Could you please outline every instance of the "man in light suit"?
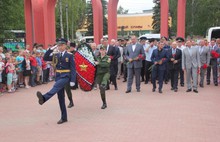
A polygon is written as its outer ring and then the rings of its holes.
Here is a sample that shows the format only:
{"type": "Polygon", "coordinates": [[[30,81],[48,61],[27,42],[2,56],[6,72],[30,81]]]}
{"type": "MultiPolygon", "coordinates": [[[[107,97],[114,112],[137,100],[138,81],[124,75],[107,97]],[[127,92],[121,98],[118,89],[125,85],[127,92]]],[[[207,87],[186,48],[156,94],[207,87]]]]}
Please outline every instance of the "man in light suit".
{"type": "Polygon", "coordinates": [[[202,87],[203,89],[204,85],[204,78],[207,68],[210,63],[210,54],[209,49],[206,45],[205,47],[205,41],[203,40],[201,40],[199,44],[200,44],[199,48],[200,58],[201,65],[200,72],[200,84],[199,82],[200,87],[202,87]]]}
{"type": "Polygon", "coordinates": [[[127,60],[129,61],[127,65],[128,73],[127,91],[125,92],[127,93],[131,92],[132,82],[133,84],[133,77],[135,73],[136,85],[137,92],[140,92],[140,77],[142,65],[142,60],[143,60],[145,55],[143,47],[141,44],[137,43],[137,38],[136,36],[132,36],[131,39],[132,44],[128,45],[127,48],[125,55],[127,60]]]}
{"type": "Polygon", "coordinates": [[[199,51],[197,47],[192,46],[192,42],[191,41],[187,41],[186,43],[186,47],[187,48],[183,49],[182,58],[182,68],[185,72],[186,70],[187,86],[187,91],[185,92],[190,92],[192,91],[191,78],[193,79],[193,91],[196,93],[198,93],[197,86],[198,77],[198,73],[200,69],[201,66],[200,57],[199,51]]]}

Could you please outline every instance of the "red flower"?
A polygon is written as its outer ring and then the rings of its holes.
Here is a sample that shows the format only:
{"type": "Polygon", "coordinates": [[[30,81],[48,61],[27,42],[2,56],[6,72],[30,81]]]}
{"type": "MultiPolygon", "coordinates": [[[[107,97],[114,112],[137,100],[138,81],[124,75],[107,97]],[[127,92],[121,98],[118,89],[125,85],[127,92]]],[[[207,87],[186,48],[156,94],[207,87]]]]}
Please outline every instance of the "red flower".
{"type": "Polygon", "coordinates": [[[207,64],[205,64],[201,67],[204,69],[206,69],[208,67],[207,64]]]}
{"type": "Polygon", "coordinates": [[[110,56],[110,59],[113,59],[113,56],[110,56]]]}
{"type": "Polygon", "coordinates": [[[162,61],[165,61],[166,59],[167,58],[162,58],[162,61]]]}
{"type": "Polygon", "coordinates": [[[143,55],[141,54],[139,54],[138,57],[140,59],[144,59],[143,55]]]}
{"type": "Polygon", "coordinates": [[[219,58],[219,54],[215,51],[213,49],[211,52],[211,56],[214,58],[219,58]]]}

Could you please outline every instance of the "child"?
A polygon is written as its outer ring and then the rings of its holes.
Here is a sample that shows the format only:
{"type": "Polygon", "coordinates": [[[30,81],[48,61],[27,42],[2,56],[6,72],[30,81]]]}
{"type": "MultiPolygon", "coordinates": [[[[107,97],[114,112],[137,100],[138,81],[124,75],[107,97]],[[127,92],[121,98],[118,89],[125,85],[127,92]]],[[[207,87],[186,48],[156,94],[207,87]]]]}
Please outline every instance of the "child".
{"type": "Polygon", "coordinates": [[[31,76],[30,83],[31,87],[35,87],[36,85],[35,81],[37,72],[37,65],[36,56],[35,52],[33,52],[29,59],[31,64],[31,76]]]}
{"type": "Polygon", "coordinates": [[[40,79],[42,72],[42,66],[41,53],[40,52],[36,52],[37,68],[37,75],[36,82],[37,80],[37,85],[41,85],[42,84],[40,80],[40,79]]]}
{"type": "Polygon", "coordinates": [[[11,93],[15,91],[13,90],[12,89],[12,83],[13,75],[15,68],[14,64],[13,63],[13,59],[12,58],[8,58],[7,61],[6,67],[7,81],[8,92],[11,93]]]}
{"type": "Polygon", "coordinates": [[[21,87],[24,83],[23,72],[22,63],[24,59],[23,54],[23,50],[21,50],[20,49],[19,54],[16,58],[16,60],[18,68],[18,75],[19,87],[21,87]]]}
{"type": "Polygon", "coordinates": [[[31,75],[31,68],[30,59],[30,55],[31,54],[27,53],[23,62],[22,61],[22,66],[24,70],[23,75],[24,76],[25,88],[27,88],[28,90],[29,86],[29,79],[31,75]]]}
{"type": "Polygon", "coordinates": [[[2,74],[4,69],[4,65],[5,65],[2,59],[2,56],[0,54],[0,93],[4,92],[3,91],[2,82],[2,74]]]}

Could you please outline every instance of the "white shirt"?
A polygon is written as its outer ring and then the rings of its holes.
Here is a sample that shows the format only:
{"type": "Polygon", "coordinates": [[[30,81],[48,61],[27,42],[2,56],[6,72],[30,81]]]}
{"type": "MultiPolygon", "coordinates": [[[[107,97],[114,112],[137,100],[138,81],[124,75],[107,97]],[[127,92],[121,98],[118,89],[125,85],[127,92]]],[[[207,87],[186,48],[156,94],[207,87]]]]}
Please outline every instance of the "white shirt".
{"type": "Polygon", "coordinates": [[[132,44],[132,49],[134,53],[136,45],[136,44],[132,44]]]}
{"type": "Polygon", "coordinates": [[[181,50],[182,52],[185,47],[183,44],[182,46],[178,47],[177,45],[177,48],[181,50]]]}
{"type": "Polygon", "coordinates": [[[148,49],[149,48],[147,53],[145,48],[145,53],[146,57],[145,60],[151,62],[151,58],[153,51],[153,50],[157,49],[157,46],[154,45],[153,47],[150,47],[150,45],[149,45],[148,49]]]}

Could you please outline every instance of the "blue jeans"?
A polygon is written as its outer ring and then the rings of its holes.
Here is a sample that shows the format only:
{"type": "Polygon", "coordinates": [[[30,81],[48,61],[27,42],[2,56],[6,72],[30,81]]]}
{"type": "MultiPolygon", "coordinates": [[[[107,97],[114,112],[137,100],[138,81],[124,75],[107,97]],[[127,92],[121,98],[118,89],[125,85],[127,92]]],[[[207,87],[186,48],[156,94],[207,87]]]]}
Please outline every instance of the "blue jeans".
{"type": "Polygon", "coordinates": [[[31,69],[32,72],[31,77],[31,83],[30,81],[31,86],[35,86],[36,85],[35,81],[37,73],[37,67],[32,66],[31,69]]]}

